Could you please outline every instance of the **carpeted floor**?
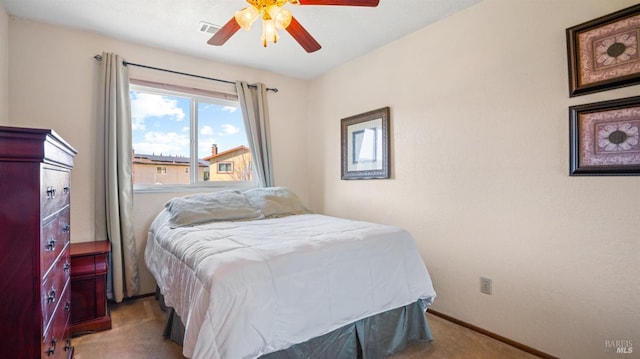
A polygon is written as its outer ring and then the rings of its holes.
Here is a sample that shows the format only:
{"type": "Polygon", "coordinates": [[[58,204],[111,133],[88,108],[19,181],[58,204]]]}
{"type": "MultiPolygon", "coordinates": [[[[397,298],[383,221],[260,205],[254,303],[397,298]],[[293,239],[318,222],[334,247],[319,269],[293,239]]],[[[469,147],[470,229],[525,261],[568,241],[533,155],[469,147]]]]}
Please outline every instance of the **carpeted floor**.
{"type": "Polygon", "coordinates": [[[162,335],[166,318],[166,314],[160,310],[158,303],[153,296],[117,304],[110,303],[112,323],[112,329],[91,334],[80,336],[72,339],[72,344],[75,348],[74,359],[171,359],[184,358],[181,354],[182,348],[175,343],[164,339],[162,335]]]}
{"type": "MultiPolygon", "coordinates": [[[[112,329],[105,331],[73,338],[72,343],[75,348],[75,359],[183,359],[180,346],[163,338],[162,333],[166,316],[159,308],[157,301],[152,297],[111,305],[112,329]]],[[[389,358],[393,359],[420,359],[424,358],[441,359],[528,358],[538,358],[520,350],[435,316],[426,314],[435,339],[433,343],[421,342],[413,343],[404,351],[389,358]]]]}

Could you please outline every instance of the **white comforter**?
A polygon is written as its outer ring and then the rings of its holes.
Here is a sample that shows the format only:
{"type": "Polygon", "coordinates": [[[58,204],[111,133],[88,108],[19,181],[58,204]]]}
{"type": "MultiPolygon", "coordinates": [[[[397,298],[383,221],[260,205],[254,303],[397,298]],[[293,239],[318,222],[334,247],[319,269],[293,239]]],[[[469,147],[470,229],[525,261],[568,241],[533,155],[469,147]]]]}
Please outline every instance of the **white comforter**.
{"type": "Polygon", "coordinates": [[[168,213],[163,210],[151,225],[144,258],[165,297],[167,305],[172,306],[185,322],[184,355],[191,358],[254,358],[324,334],[354,321],[420,300],[426,309],[435,296],[430,277],[409,233],[400,228],[312,214],[298,215],[281,218],[235,222],[217,222],[197,226],[171,229],[168,222],[168,213]]]}

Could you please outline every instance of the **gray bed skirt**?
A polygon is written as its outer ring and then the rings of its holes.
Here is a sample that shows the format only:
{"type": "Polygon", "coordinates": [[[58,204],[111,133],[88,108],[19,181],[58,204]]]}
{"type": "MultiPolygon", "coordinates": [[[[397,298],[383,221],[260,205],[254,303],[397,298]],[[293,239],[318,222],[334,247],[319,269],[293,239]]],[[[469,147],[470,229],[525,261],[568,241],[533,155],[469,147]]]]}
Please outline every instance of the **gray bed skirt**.
{"type": "MultiPolygon", "coordinates": [[[[406,306],[387,311],[355,322],[344,326],[326,334],[292,346],[283,350],[263,355],[260,359],[295,359],[310,358],[319,359],[323,358],[348,359],[375,359],[384,357],[404,350],[410,342],[420,340],[432,341],[433,337],[426,318],[424,311],[419,301],[406,306]]],[[[162,295],[157,289],[156,295],[161,307],[169,313],[163,336],[182,345],[184,334],[184,327],[180,318],[173,309],[165,305],[162,295]]]]}

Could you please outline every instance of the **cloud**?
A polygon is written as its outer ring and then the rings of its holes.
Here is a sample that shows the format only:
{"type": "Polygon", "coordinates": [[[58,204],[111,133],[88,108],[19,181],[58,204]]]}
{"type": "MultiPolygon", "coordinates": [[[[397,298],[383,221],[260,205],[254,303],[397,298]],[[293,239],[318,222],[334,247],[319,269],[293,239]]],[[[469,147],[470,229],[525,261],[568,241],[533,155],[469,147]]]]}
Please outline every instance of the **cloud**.
{"type": "Polygon", "coordinates": [[[201,128],[200,133],[202,135],[212,135],[213,133],[214,132],[212,127],[206,125],[201,128]]]}
{"type": "Polygon", "coordinates": [[[150,131],[144,135],[144,141],[133,143],[133,148],[135,149],[135,153],[140,154],[170,155],[173,156],[189,156],[189,148],[190,140],[188,135],[180,134],[173,132],[160,132],[150,131]]]}
{"type": "Polygon", "coordinates": [[[238,107],[232,106],[224,106],[221,111],[233,113],[237,111],[238,109],[238,107]]]}
{"type": "Polygon", "coordinates": [[[232,135],[237,133],[241,130],[239,128],[234,126],[230,124],[224,124],[220,127],[222,127],[222,131],[221,135],[232,135]]]}
{"type": "Polygon", "coordinates": [[[169,116],[177,121],[181,121],[185,118],[185,114],[182,109],[178,107],[177,101],[160,95],[136,92],[132,92],[131,101],[131,113],[133,122],[132,126],[133,130],[143,130],[146,128],[144,122],[147,117],[156,117],[169,116]]]}

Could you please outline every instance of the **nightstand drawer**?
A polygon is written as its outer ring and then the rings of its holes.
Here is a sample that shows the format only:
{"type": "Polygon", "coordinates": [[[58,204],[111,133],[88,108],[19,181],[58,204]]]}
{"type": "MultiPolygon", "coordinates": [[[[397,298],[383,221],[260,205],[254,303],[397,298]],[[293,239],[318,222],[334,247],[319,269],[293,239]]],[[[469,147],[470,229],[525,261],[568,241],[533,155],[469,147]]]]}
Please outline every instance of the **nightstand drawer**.
{"type": "Polygon", "coordinates": [[[83,276],[88,275],[94,275],[96,271],[96,265],[94,256],[86,256],[82,257],[72,257],[72,265],[71,274],[74,278],[83,276]]]}
{"type": "Polygon", "coordinates": [[[85,276],[90,276],[98,274],[107,274],[107,255],[105,252],[104,254],[100,254],[84,256],[76,256],[72,257],[72,263],[71,276],[75,278],[85,276]]]}

